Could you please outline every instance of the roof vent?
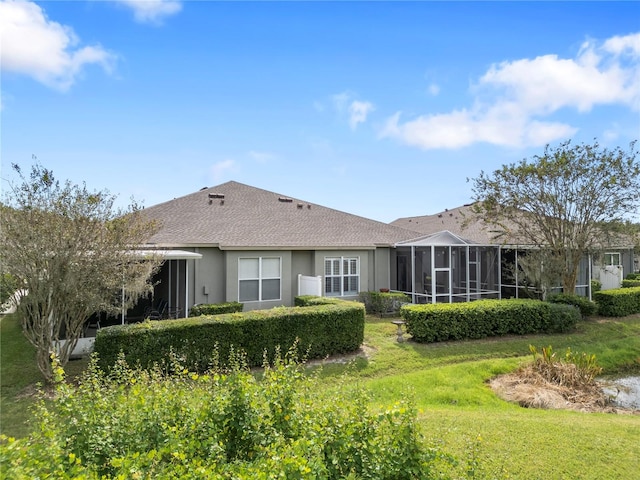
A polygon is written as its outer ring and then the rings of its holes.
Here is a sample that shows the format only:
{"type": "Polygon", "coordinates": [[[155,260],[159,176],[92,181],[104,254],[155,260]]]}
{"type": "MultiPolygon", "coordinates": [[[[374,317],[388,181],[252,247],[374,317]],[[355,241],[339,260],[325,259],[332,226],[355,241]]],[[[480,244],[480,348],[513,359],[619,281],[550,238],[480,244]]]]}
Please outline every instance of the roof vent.
{"type": "Polygon", "coordinates": [[[292,203],[293,201],[293,199],[288,197],[280,197],[277,199],[281,202],[288,203],[292,203]]]}
{"type": "Polygon", "coordinates": [[[225,197],[225,195],[221,193],[209,193],[208,195],[209,199],[224,199],[225,197]]]}
{"type": "Polygon", "coordinates": [[[302,209],[303,208],[303,204],[302,203],[298,203],[297,206],[298,209],[302,209]]]}

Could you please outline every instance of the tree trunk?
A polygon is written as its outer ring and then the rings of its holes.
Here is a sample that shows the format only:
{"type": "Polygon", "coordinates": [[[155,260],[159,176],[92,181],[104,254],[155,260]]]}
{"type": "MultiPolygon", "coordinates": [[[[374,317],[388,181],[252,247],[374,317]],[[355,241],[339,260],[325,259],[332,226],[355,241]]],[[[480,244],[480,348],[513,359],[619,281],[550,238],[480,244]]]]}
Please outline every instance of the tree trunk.
{"type": "Polygon", "coordinates": [[[573,265],[562,275],[562,281],[563,293],[571,294],[575,294],[576,287],[577,281],[577,273],[578,268],[577,265],[573,265]]]}

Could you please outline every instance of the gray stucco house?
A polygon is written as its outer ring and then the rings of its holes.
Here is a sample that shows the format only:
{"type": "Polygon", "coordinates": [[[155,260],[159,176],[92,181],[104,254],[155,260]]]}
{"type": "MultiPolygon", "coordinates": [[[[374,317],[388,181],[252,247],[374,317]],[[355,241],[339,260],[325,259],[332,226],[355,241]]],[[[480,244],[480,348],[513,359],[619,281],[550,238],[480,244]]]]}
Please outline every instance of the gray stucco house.
{"type": "MultiPolygon", "coordinates": [[[[239,301],[248,310],[292,305],[297,294],[313,294],[355,299],[361,291],[377,291],[384,288],[407,293],[415,303],[463,302],[483,298],[505,298],[531,296],[530,285],[518,276],[518,261],[526,252],[526,247],[508,239],[495,239],[495,233],[474,216],[469,205],[431,215],[402,218],[387,224],[325,207],[298,199],[232,181],[147,208],[143,212],[149,218],[157,220],[161,227],[144,248],[159,251],[165,261],[157,277],[154,298],[127,315],[141,317],[143,308],[160,304],[175,317],[186,315],[193,304],[239,301]]],[[[612,289],[623,275],[635,269],[632,245],[605,248],[597,258],[586,257],[580,270],[577,293],[590,296],[590,279],[613,275],[612,289]]]]}
{"type": "Polygon", "coordinates": [[[355,299],[359,292],[390,287],[390,253],[396,243],[418,236],[416,232],[239,183],[231,181],[147,208],[143,214],[160,222],[161,228],[145,248],[161,249],[167,258],[158,276],[153,303],[163,301],[179,315],[184,315],[193,304],[241,301],[246,310],[292,305],[296,295],[311,293],[355,299]]]}

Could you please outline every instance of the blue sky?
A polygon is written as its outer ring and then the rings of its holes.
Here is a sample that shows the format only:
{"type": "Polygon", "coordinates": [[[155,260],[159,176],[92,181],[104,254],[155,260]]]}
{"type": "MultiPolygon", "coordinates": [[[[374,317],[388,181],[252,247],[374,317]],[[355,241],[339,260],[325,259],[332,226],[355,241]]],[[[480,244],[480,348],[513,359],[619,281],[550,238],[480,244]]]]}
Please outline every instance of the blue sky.
{"type": "Polygon", "coordinates": [[[34,157],[58,177],[116,193],[122,206],[132,197],[148,206],[232,180],[385,222],[407,216],[432,214],[470,202],[472,191],[467,178],[531,156],[566,139],[625,147],[640,136],[640,3],[636,2],[372,2],[290,2],[124,1],[0,2],[1,60],[1,174],[3,191],[12,179],[12,162],[29,169],[34,157]]]}

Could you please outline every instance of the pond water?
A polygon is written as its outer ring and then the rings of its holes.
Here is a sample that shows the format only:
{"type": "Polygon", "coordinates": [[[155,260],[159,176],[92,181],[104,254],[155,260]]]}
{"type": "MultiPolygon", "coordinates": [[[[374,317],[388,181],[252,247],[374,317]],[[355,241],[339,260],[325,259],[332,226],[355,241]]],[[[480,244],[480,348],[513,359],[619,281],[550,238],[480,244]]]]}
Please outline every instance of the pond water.
{"type": "Polygon", "coordinates": [[[640,409],[640,376],[622,377],[624,378],[601,380],[600,383],[604,392],[610,396],[614,405],[623,408],[640,409]]]}

